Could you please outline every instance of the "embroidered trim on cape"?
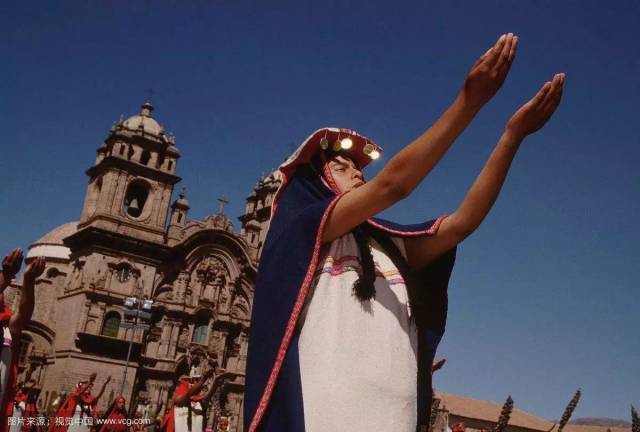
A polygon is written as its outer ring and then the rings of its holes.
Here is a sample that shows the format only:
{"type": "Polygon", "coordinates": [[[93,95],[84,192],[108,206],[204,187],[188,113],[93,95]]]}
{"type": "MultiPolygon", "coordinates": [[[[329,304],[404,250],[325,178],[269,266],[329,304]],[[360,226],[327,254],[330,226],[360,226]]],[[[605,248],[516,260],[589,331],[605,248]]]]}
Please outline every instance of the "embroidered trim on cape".
{"type": "Polygon", "coordinates": [[[401,231],[388,228],[378,223],[371,219],[368,219],[367,222],[373,226],[386,232],[397,235],[403,237],[415,236],[426,235],[424,234],[431,235],[435,234],[438,230],[440,225],[447,217],[447,214],[442,216],[438,217],[431,227],[425,230],[411,231],[401,231]]]}
{"type": "Polygon", "coordinates": [[[267,382],[266,386],[248,430],[248,432],[255,432],[266,410],[276,384],[283,363],[297,323],[298,318],[301,312],[313,278],[318,261],[325,224],[329,214],[339,199],[344,194],[340,194],[333,199],[329,204],[322,217],[316,237],[314,248],[311,260],[298,294],[276,357],[275,362],[267,382]]]}

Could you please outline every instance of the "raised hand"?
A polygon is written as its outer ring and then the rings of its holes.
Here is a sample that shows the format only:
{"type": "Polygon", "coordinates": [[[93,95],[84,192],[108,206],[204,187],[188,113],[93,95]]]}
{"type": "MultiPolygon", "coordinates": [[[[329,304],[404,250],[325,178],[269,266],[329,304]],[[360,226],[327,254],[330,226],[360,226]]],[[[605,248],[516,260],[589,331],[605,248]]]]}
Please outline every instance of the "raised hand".
{"type": "Polygon", "coordinates": [[[43,273],[45,268],[46,262],[44,257],[38,257],[29,264],[26,269],[24,273],[24,280],[29,282],[33,282],[39,276],[43,273]]]}
{"type": "Polygon", "coordinates": [[[533,98],[522,106],[511,118],[508,122],[505,131],[517,139],[520,140],[542,128],[551,117],[559,105],[561,100],[565,75],[561,73],[555,75],[553,79],[545,83],[533,98]]]}
{"type": "Polygon", "coordinates": [[[446,359],[442,359],[437,362],[433,363],[432,366],[431,371],[432,375],[437,371],[441,369],[444,365],[446,363],[446,359]]]}
{"type": "Polygon", "coordinates": [[[495,95],[504,82],[515,57],[516,50],[518,41],[518,37],[510,33],[500,37],[497,41],[494,46],[478,59],[469,72],[465,80],[463,88],[463,95],[465,103],[474,109],[479,109],[495,95]]]}
{"type": "Polygon", "coordinates": [[[14,250],[2,259],[2,273],[6,284],[9,284],[12,279],[13,279],[20,269],[23,259],[23,254],[22,250],[18,248],[14,250]]]}

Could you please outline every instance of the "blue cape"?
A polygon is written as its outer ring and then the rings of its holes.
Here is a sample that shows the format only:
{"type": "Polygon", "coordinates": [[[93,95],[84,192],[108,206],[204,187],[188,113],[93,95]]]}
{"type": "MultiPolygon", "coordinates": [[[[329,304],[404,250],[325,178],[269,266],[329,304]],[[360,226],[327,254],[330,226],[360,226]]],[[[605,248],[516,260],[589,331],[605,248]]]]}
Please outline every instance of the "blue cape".
{"type": "MultiPolygon", "coordinates": [[[[305,432],[298,352],[298,335],[296,325],[317,266],[324,222],[329,212],[339,197],[317,176],[299,168],[296,173],[287,183],[279,198],[264,246],[257,275],[249,338],[244,407],[244,431],[257,432],[305,432]]],[[[412,273],[411,278],[418,288],[421,304],[425,304],[428,314],[418,327],[418,426],[428,424],[432,396],[431,369],[437,347],[444,332],[447,310],[447,288],[455,257],[455,248],[424,268],[412,273]]],[[[374,228],[398,237],[432,235],[437,229],[441,218],[420,224],[401,225],[373,217],[367,222],[374,228]]]]}

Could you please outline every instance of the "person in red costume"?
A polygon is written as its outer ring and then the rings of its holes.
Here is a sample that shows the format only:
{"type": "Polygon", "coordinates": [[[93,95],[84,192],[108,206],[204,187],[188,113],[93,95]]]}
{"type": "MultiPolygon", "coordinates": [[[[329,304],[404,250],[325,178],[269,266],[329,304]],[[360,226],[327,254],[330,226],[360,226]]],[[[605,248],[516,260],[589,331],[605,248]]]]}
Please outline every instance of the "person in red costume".
{"type": "Polygon", "coordinates": [[[461,423],[455,423],[452,427],[452,432],[464,432],[466,431],[466,427],[464,422],[459,422],[461,423]]]}
{"type": "Polygon", "coordinates": [[[76,385],[76,390],[69,395],[58,411],[54,416],[54,420],[49,426],[49,432],[89,432],[90,428],[93,424],[93,417],[95,414],[98,401],[104,392],[107,385],[112,377],[108,376],[95,398],[91,392],[97,375],[94,371],[90,376],[88,380],[83,380],[76,385]]]}
{"type": "Polygon", "coordinates": [[[41,428],[38,422],[39,415],[36,407],[37,393],[33,391],[34,381],[28,381],[31,385],[28,387],[20,383],[16,384],[16,390],[14,398],[12,417],[8,418],[10,425],[9,432],[40,432],[41,428]]]}
{"type": "Polygon", "coordinates": [[[25,422],[26,416],[27,392],[24,388],[23,384],[17,382],[16,389],[13,404],[13,409],[12,416],[8,418],[9,424],[9,432],[17,432],[21,431],[25,422]]]}
{"type": "MultiPolygon", "coordinates": [[[[40,418],[36,405],[38,393],[30,388],[27,391],[26,408],[24,417],[28,420],[22,428],[22,432],[41,432],[44,428],[39,424],[40,418]]],[[[34,386],[36,382],[32,382],[34,386]]]]}
{"type": "Polygon", "coordinates": [[[126,403],[123,396],[118,395],[103,416],[102,425],[96,425],[100,428],[98,432],[126,432],[132,428],[126,424],[127,418],[126,403]]]}
{"type": "Polygon", "coordinates": [[[40,417],[36,406],[37,392],[33,391],[34,381],[29,381],[30,385],[28,388],[26,384],[18,383],[16,386],[16,392],[13,401],[13,410],[12,417],[9,418],[9,432],[40,432],[42,429],[40,422],[40,417]]]}
{"type": "Polygon", "coordinates": [[[23,253],[21,249],[16,249],[2,259],[2,271],[0,275],[0,328],[3,337],[0,354],[0,432],[5,432],[9,430],[8,418],[13,415],[15,388],[17,376],[18,358],[20,350],[20,338],[23,330],[29,322],[33,313],[35,300],[34,295],[34,287],[36,278],[43,273],[46,263],[44,257],[38,257],[29,264],[24,272],[18,311],[14,314],[4,301],[4,292],[19,271],[23,261],[23,253]]]}
{"type": "Polygon", "coordinates": [[[176,388],[173,398],[173,405],[166,413],[161,424],[161,430],[165,432],[203,432],[206,421],[205,417],[206,407],[217,388],[221,385],[224,380],[235,376],[231,373],[222,373],[215,377],[210,387],[206,393],[200,393],[206,381],[214,375],[213,367],[202,375],[192,370],[189,376],[181,380],[176,388]]]}

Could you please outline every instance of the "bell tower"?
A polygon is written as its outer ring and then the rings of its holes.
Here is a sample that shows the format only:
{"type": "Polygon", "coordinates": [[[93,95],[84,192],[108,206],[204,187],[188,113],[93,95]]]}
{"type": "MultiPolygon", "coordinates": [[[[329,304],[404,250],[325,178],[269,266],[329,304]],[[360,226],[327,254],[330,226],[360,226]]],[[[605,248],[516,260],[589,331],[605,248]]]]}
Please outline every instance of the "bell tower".
{"type": "Polygon", "coordinates": [[[89,178],[89,183],[78,229],[91,228],[111,232],[149,242],[164,243],[166,225],[171,198],[174,186],[181,179],[175,174],[177,162],[180,154],[176,146],[174,137],[165,135],[164,129],[152,115],[153,107],[148,100],[138,114],[115,123],[103,144],[98,148],[95,164],[86,171],[89,178]]]}
{"type": "Polygon", "coordinates": [[[266,177],[262,177],[246,200],[245,213],[238,218],[242,225],[241,233],[247,241],[252,258],[259,259],[269,226],[273,200],[282,180],[278,171],[275,171],[266,177]]]}

